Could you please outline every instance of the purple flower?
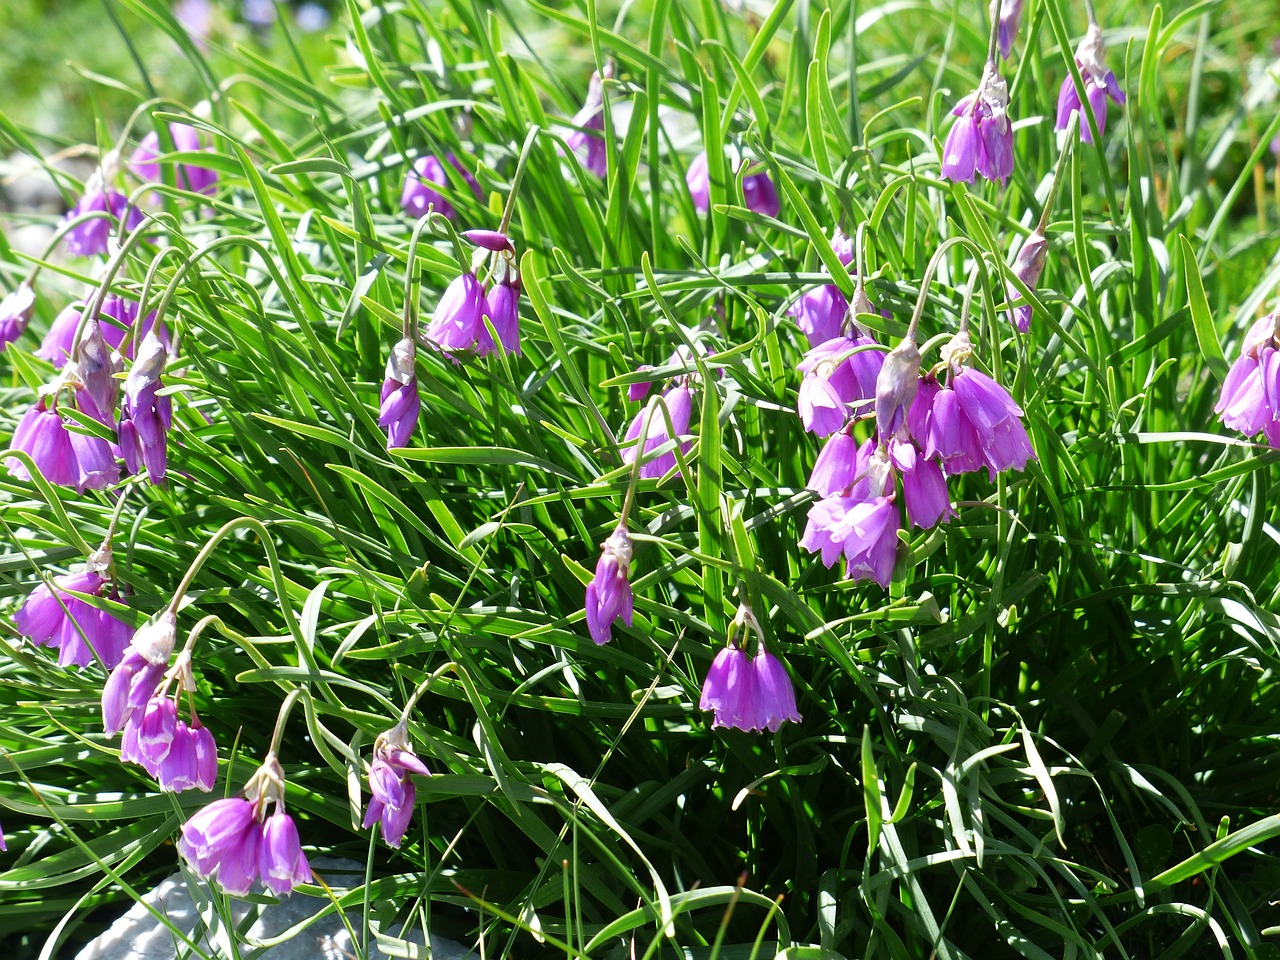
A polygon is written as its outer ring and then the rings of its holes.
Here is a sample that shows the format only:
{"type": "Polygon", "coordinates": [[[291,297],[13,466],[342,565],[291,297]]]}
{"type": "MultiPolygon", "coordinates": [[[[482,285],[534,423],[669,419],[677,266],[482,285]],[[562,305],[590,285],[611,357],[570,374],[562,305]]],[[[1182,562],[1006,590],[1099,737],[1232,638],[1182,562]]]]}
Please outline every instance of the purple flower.
{"type": "Polygon", "coordinates": [[[35,296],[33,288],[27,281],[22,281],[18,287],[0,302],[0,352],[4,351],[8,345],[18,339],[26,329],[34,312],[35,296]]]}
{"type": "Polygon", "coordinates": [[[1007,86],[994,63],[989,61],[976,91],[963,98],[950,112],[957,117],[944,144],[941,172],[943,176],[954,181],[972,182],[978,173],[989,180],[1004,183],[1012,173],[1014,164],[1012,126],[1007,115],[1008,101],[1007,86]]]}
{"type": "Polygon", "coordinates": [[[875,393],[875,409],[877,428],[880,437],[887,440],[895,436],[906,424],[906,415],[919,387],[921,356],[913,338],[905,338],[885,357],[876,382],[875,393]]]}
{"type": "MultiPolygon", "coordinates": [[[[130,169],[142,180],[161,181],[161,171],[158,158],[162,152],[158,134],[153,131],[144,136],[130,160],[130,169]]],[[[218,178],[216,171],[188,163],[181,163],[177,165],[176,182],[180,188],[203,194],[212,195],[215,191],[218,178]]],[[[191,125],[179,123],[170,123],[168,128],[175,152],[194,153],[204,150],[197,129],[191,125]]]]}
{"type": "Polygon", "coordinates": [[[1008,59],[1020,28],[1020,23],[1023,11],[1023,0],[992,0],[989,15],[994,19],[997,15],[997,8],[999,8],[999,14],[997,30],[998,36],[998,46],[1002,58],[1008,59]]]}
{"type": "Polygon", "coordinates": [[[115,376],[118,371],[118,361],[107,342],[100,321],[91,317],[82,330],[76,361],[64,369],[68,381],[79,386],[76,395],[77,408],[110,429],[115,427],[120,388],[115,376]]]}
{"type": "Polygon", "coordinates": [[[385,379],[381,392],[381,402],[378,425],[388,431],[388,449],[407,446],[418,419],[421,406],[415,362],[416,352],[414,341],[405,337],[394,346],[387,362],[385,379]]]}
{"type": "Polygon", "coordinates": [[[375,743],[374,758],[370,766],[369,779],[371,797],[363,823],[365,829],[380,821],[384,840],[392,847],[399,848],[412,816],[416,801],[416,790],[410,775],[430,776],[430,771],[414,753],[408,739],[407,727],[402,723],[380,735],[375,743]]]}
{"type": "MultiPolygon", "coordinates": [[[[208,793],[215,786],[217,775],[217,751],[216,744],[209,730],[196,722],[191,726],[181,719],[175,719],[163,755],[157,761],[151,758],[160,750],[155,746],[142,750],[140,742],[141,726],[130,723],[125,726],[122,747],[122,759],[139,764],[156,779],[162,790],[176,793],[192,787],[208,793]],[[138,755],[130,755],[129,751],[135,749],[138,755]]],[[[169,697],[163,697],[164,703],[173,704],[169,697]]]]}
{"type": "Polygon", "coordinates": [[[837,285],[825,284],[802,295],[788,311],[789,315],[796,319],[797,325],[806,336],[811,347],[840,337],[845,319],[849,313],[849,304],[837,285]]]}
{"type": "MultiPolygon", "coordinates": [[[[655,458],[648,458],[649,454],[672,439],[685,435],[689,429],[692,413],[692,392],[688,385],[681,383],[663,393],[663,400],[674,430],[674,437],[668,434],[667,420],[660,409],[654,408],[651,419],[647,409],[640,411],[632,421],[624,437],[624,442],[638,440],[647,417],[651,420],[644,444],[645,461],[640,468],[639,475],[642,479],[659,479],[677,467],[678,462],[673,449],[655,458]]],[[[638,450],[637,445],[633,444],[622,449],[623,462],[629,464],[635,461],[638,450]]],[[[682,453],[687,453],[691,446],[691,442],[683,442],[681,446],[682,453]]]]}
{"type": "Polygon", "coordinates": [[[816,491],[820,497],[829,497],[847,490],[866,472],[868,460],[875,445],[873,440],[868,440],[860,446],[847,428],[833,434],[820,451],[807,486],[816,491]]]}
{"type": "Polygon", "coordinates": [[[621,523],[601,545],[602,552],[596,567],[595,576],[586,588],[585,603],[586,619],[591,637],[596,644],[602,645],[611,639],[612,624],[619,619],[631,627],[633,614],[633,593],[628,579],[633,551],[632,542],[625,527],[621,523]]]}
{"type": "Polygon", "coordinates": [[[776,732],[784,721],[798,722],[801,718],[797,710],[793,688],[784,666],[761,646],[756,657],[751,658],[735,644],[729,644],[717,654],[705,679],[699,704],[699,710],[714,712],[712,728],[733,728],[748,732],[767,730],[776,732]]]}
{"type": "Polygon", "coordinates": [[[700,212],[705,212],[709,209],[710,197],[710,183],[708,157],[704,150],[690,164],[686,173],[686,183],[695,209],[700,212]]]}
{"type": "MultiPolygon", "coordinates": [[[[646,380],[632,383],[628,385],[628,399],[633,402],[643,400],[648,394],[652,386],[652,381],[646,380]]],[[[646,364],[640,364],[634,372],[639,373],[652,370],[652,365],[646,364]]]]}
{"type": "Polygon", "coordinates": [[[837,226],[833,232],[831,240],[832,247],[838,258],[845,266],[849,266],[853,261],[855,254],[855,247],[853,239],[844,230],[837,226]]]}
{"type": "Polygon", "coordinates": [[[284,809],[285,776],[274,753],[269,753],[260,768],[245,786],[245,796],[217,800],[200,809],[184,825],[177,846],[180,853],[202,877],[214,877],[227,893],[244,896],[258,880],[278,896],[290,893],[295,885],[312,880],[312,872],[301,847],[296,825],[284,809]],[[274,803],[274,813],[268,818],[265,808],[274,803]]]}
{"type": "MultiPolygon", "coordinates": [[[[428,154],[417,159],[406,179],[401,199],[401,206],[406,214],[416,219],[427,213],[429,209],[434,209],[450,219],[456,219],[457,209],[435,187],[449,187],[449,179],[444,166],[435,155],[428,154]]],[[[448,153],[446,159],[479,200],[483,196],[474,176],[463,167],[454,154],[448,153]]]]}
{"type": "Polygon", "coordinates": [[[115,176],[116,165],[113,154],[103,160],[103,168],[95,172],[86,185],[85,192],[65,218],[70,221],[89,214],[105,214],[88,219],[72,228],[65,236],[68,251],[75,256],[90,256],[107,252],[109,240],[117,223],[123,221],[125,232],[131,231],[142,223],[143,215],[140,209],[131,205],[125,195],[105,184],[115,176]]]}
{"type": "MultiPolygon", "coordinates": [[[[1108,97],[1119,105],[1125,104],[1126,96],[1113,72],[1105,64],[1105,49],[1101,29],[1096,23],[1091,23],[1076,51],[1075,59],[1083,82],[1085,98],[1100,134],[1105,132],[1108,97]]],[[[1072,76],[1068,74],[1060,89],[1055,130],[1067,130],[1072,113],[1081,112],[1082,102],[1072,76]]],[[[1087,117],[1080,116],[1079,135],[1082,142],[1093,143],[1092,129],[1087,117]]]]}
{"type": "MultiPolygon", "coordinates": [[[[755,173],[747,173],[743,178],[742,186],[744,203],[747,208],[771,217],[776,217],[780,210],[780,200],[775,186],[765,171],[755,173]]],[[[710,204],[710,181],[707,155],[704,150],[691,163],[686,174],[686,182],[696,211],[707,212],[710,204]]],[[[750,162],[743,158],[738,163],[739,171],[750,162]]]]}
{"type": "MultiPolygon", "coordinates": [[[[1026,240],[1015,257],[1011,272],[1030,289],[1035,289],[1046,262],[1047,250],[1047,239],[1037,228],[1026,240]]],[[[1010,318],[1020,333],[1028,332],[1032,315],[1032,307],[1030,303],[1023,303],[1011,309],[1010,318]]],[[[1007,287],[1007,299],[1011,302],[1021,299],[1021,295],[1011,282],[1007,287]]]]}
{"type": "Polygon", "coordinates": [[[891,580],[896,558],[900,521],[898,510],[893,501],[884,496],[873,496],[868,499],[859,499],[849,496],[832,496],[818,502],[809,510],[807,527],[799,545],[812,552],[820,553],[824,564],[830,568],[842,553],[846,559],[847,575],[854,580],[872,579],[887,589],[891,580]]]}
{"type": "Polygon", "coordinates": [[[804,376],[798,394],[798,411],[806,429],[825,437],[841,428],[849,416],[861,413],[866,402],[873,398],[886,355],[874,348],[877,342],[854,324],[848,334],[820,343],[808,352],[797,367],[804,376]]]}
{"type": "Polygon", "coordinates": [[[457,277],[446,289],[438,304],[432,320],[425,332],[425,338],[446,352],[472,349],[485,331],[483,317],[488,306],[484,287],[474,273],[466,272],[457,277]]]}
{"type": "Polygon", "coordinates": [[[108,736],[114,735],[151,701],[165,674],[173,648],[176,632],[176,615],[167,609],[160,617],[138,629],[135,633],[123,657],[110,675],[103,689],[102,704],[104,733],[108,736]]]}
{"type": "MultiPolygon", "coordinates": [[[[75,302],[63,309],[52,323],[35,355],[53,364],[56,369],[61,369],[70,355],[85,306],[83,302],[75,302]]],[[[113,349],[119,349],[127,332],[137,319],[139,307],[138,303],[108,294],[98,315],[105,341],[113,349]]],[[[168,334],[163,324],[155,325],[155,313],[151,312],[144,320],[125,352],[129,359],[133,357],[137,343],[155,326],[157,334],[165,345],[169,344],[168,334]]]]}
{"type": "Polygon", "coordinates": [[[909,522],[920,528],[929,528],[954,517],[943,471],[936,460],[926,459],[911,440],[892,439],[888,445],[889,458],[901,474],[904,504],[909,522]]]}
{"type": "MultiPolygon", "coordinates": [[[[605,178],[608,172],[607,144],[602,132],[604,128],[604,96],[601,78],[598,73],[593,73],[584,105],[573,118],[571,122],[575,128],[566,138],[567,147],[581,159],[586,169],[598,177],[605,178]]],[[[605,77],[611,76],[611,70],[606,68],[605,77]]]]}
{"type": "Polygon", "coordinates": [[[163,481],[167,470],[167,434],[172,424],[172,405],[169,396],[159,394],[161,375],[168,357],[165,347],[154,331],[149,331],[144,339],[139,354],[126,379],[118,427],[119,444],[129,472],[136,473],[140,465],[145,466],[149,480],[154,484],[163,481]]]}
{"type": "Polygon", "coordinates": [[[211,0],[177,0],[173,9],[174,17],[200,49],[206,49],[212,26],[212,13],[211,0]]]}
{"type": "MultiPolygon", "coordinates": [[[[89,489],[101,490],[119,481],[119,470],[109,444],[101,438],[69,430],[69,423],[56,409],[47,408],[42,399],[23,416],[14,432],[10,449],[28,454],[45,480],[52,484],[75,487],[79,493],[89,489]]],[[[16,479],[28,481],[31,477],[25,464],[17,458],[6,459],[6,466],[16,479]]]]}
{"type": "Polygon", "coordinates": [[[118,593],[98,572],[88,569],[79,573],[54,577],[52,590],[48,582],[37,585],[14,617],[15,628],[34,644],[58,648],[58,666],[89,666],[97,657],[108,670],[120,663],[133,631],[129,625],[107,611],[91,606],[83,600],[73,597],[68,591],[93,596],[105,596],[118,601],[118,593]]]}
{"type": "MultiPolygon", "coordinates": [[[[520,354],[518,305],[520,286],[512,268],[507,278],[491,287],[485,299],[485,314],[504,351],[516,355],[520,354]]],[[[476,351],[478,356],[484,356],[493,350],[494,344],[486,327],[480,336],[476,351]]]]}
{"type": "Polygon", "coordinates": [[[1280,447],[1280,353],[1276,334],[1280,313],[1274,312],[1254,323],[1244,338],[1239,356],[1232,365],[1224,382],[1214,411],[1219,414],[1225,426],[1251,437],[1262,431],[1271,447],[1280,447]]]}

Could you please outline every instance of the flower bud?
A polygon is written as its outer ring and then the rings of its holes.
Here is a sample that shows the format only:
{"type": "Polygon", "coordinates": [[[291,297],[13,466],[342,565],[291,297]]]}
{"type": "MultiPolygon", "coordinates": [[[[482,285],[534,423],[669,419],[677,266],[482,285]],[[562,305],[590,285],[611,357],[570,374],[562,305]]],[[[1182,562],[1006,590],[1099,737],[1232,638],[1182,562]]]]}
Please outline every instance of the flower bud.
{"type": "Polygon", "coordinates": [[[919,383],[921,358],[914,339],[906,338],[886,355],[876,382],[875,411],[878,431],[883,441],[896,434],[905,423],[906,413],[917,391],[919,383]]]}

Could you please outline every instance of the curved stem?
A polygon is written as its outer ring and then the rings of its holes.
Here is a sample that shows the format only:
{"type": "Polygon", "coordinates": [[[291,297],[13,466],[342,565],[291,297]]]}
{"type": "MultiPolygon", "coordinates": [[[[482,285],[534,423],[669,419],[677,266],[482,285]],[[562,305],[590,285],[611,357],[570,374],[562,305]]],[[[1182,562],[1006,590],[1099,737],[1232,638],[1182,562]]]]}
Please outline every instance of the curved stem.
{"type": "Polygon", "coordinates": [[[414,269],[417,249],[421,234],[430,222],[430,214],[425,214],[415,223],[408,248],[405,278],[405,301],[403,310],[402,335],[416,343],[418,322],[418,300],[416,293],[418,278],[414,269]]]}
{"type": "Polygon", "coordinates": [[[445,672],[452,672],[456,673],[461,669],[455,661],[449,661],[434,671],[420,683],[402,709],[399,724],[407,724],[409,716],[418,701],[427,691],[433,682],[440,678],[445,672]]]}
{"type": "Polygon", "coordinates": [[[956,245],[967,245],[973,249],[975,256],[980,261],[983,257],[983,251],[969,237],[957,236],[942,242],[927,265],[921,284],[919,296],[906,334],[904,339],[915,340],[919,322],[922,316],[929,286],[943,255],[952,247],[956,245]]]}
{"type": "Polygon", "coordinates": [[[1061,175],[1071,151],[1076,138],[1076,133],[1080,117],[1079,111],[1073,111],[1070,117],[1062,150],[1055,167],[1050,189],[1035,231],[1043,236],[1046,230],[1049,218],[1053,208],[1060,185],[1061,175]]]}
{"type": "Polygon", "coordinates": [[[286,696],[279,709],[268,752],[268,756],[277,754],[289,714],[297,701],[305,692],[303,687],[299,686],[293,688],[286,696]]]}
{"type": "Polygon", "coordinates": [[[660,404],[665,411],[665,400],[660,394],[651,398],[646,408],[645,416],[637,442],[636,449],[636,454],[632,462],[632,469],[619,520],[619,525],[626,527],[628,518],[640,477],[640,472],[645,445],[655,411],[660,404]]]}

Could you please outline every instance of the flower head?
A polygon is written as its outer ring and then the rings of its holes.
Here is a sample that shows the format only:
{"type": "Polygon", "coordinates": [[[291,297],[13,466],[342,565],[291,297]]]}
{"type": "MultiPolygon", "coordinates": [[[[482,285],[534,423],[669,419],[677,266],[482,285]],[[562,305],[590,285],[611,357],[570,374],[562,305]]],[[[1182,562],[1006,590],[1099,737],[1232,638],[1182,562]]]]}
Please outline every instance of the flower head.
{"type": "Polygon", "coordinates": [[[483,318],[487,305],[484,286],[473,272],[465,272],[451,282],[440,299],[433,317],[424,334],[425,338],[447,352],[473,349],[484,330],[483,318]]]}
{"type": "MultiPolygon", "coordinates": [[[[1105,60],[1105,46],[1100,26],[1091,22],[1084,37],[1077,49],[1075,57],[1083,83],[1085,100],[1095,121],[1100,135],[1105,132],[1108,97],[1120,106],[1126,102],[1126,96],[1113,72],[1107,68],[1105,60]]],[[[1069,73],[1060,88],[1055,129],[1060,131],[1068,128],[1072,114],[1081,112],[1082,102],[1072,77],[1069,73]]],[[[1080,115],[1079,135],[1082,142],[1093,143],[1092,128],[1087,117],[1080,115]]]]}
{"type": "Polygon", "coordinates": [[[847,576],[854,580],[872,579],[887,589],[891,580],[896,561],[900,518],[896,504],[886,496],[874,495],[864,498],[847,495],[834,495],[821,500],[810,509],[805,532],[799,544],[811,552],[820,553],[824,564],[830,568],[843,553],[845,558],[847,576]]]}
{"type": "Polygon", "coordinates": [[[43,582],[35,588],[14,616],[15,627],[34,644],[57,648],[59,666],[77,665],[88,666],[98,658],[108,670],[120,663],[133,631],[129,625],[112,614],[75,597],[70,592],[119,601],[119,596],[111,582],[102,576],[103,564],[92,561],[85,571],[53,577],[52,585],[43,582]]]}
{"type": "MultiPolygon", "coordinates": [[[[427,154],[415,160],[412,169],[408,175],[402,192],[401,205],[406,214],[416,219],[434,209],[450,219],[456,219],[457,214],[456,207],[435,188],[449,186],[449,179],[444,166],[435,155],[427,154]]],[[[448,153],[445,159],[472,191],[479,200],[482,195],[479,185],[474,176],[464,168],[453,153],[448,153]]]]}
{"type": "Polygon", "coordinates": [[[624,525],[620,524],[601,546],[601,553],[593,579],[586,588],[585,610],[589,631],[595,643],[602,645],[611,639],[612,624],[619,619],[631,627],[633,614],[633,595],[629,580],[630,565],[633,553],[632,542],[624,525]]]}
{"type": "Polygon", "coordinates": [[[235,895],[245,895],[259,880],[277,896],[291,893],[294,886],[312,880],[312,872],[301,846],[296,826],[284,808],[285,785],[283,772],[274,753],[269,753],[260,768],[246,784],[244,796],[221,799],[204,806],[185,823],[177,845],[180,853],[202,877],[215,878],[226,892],[235,895]],[[274,813],[267,815],[268,805],[274,805],[274,813]]]}
{"type": "Polygon", "coordinates": [[[4,351],[8,345],[18,339],[26,329],[34,312],[35,296],[33,288],[29,282],[23,280],[15,290],[0,300],[0,352],[4,351]]]}
{"type": "Polygon", "coordinates": [[[957,118],[950,131],[944,145],[941,171],[943,176],[954,181],[972,182],[978,173],[989,180],[1004,183],[1012,173],[1014,163],[1012,126],[1007,113],[1009,101],[1007,87],[994,62],[989,62],[975,92],[963,98],[951,111],[957,118]]]}
{"type": "Polygon", "coordinates": [[[802,719],[798,712],[793,687],[784,665],[765,648],[763,633],[750,608],[742,604],[733,622],[732,631],[750,627],[757,637],[757,655],[753,658],[749,656],[737,638],[731,637],[729,644],[718,653],[707,673],[699,703],[699,710],[714,712],[712,728],[733,728],[749,732],[768,730],[776,733],[783,722],[798,722],[802,719]]]}
{"type": "MultiPolygon", "coordinates": [[[[27,454],[46,481],[52,484],[74,487],[80,492],[89,489],[101,490],[119,481],[119,469],[109,444],[101,438],[70,429],[71,423],[42,397],[21,419],[12,437],[10,450],[27,454]]],[[[32,477],[25,463],[14,456],[4,461],[11,474],[18,480],[28,480],[32,477]]]]}
{"type": "Polygon", "coordinates": [[[393,347],[387,363],[385,378],[381,392],[381,405],[377,424],[388,431],[388,449],[407,446],[417,422],[421,407],[415,361],[416,353],[414,341],[410,338],[404,338],[393,347]]]}
{"type": "Polygon", "coordinates": [[[134,473],[144,465],[151,483],[159,483],[164,479],[167,469],[167,434],[172,425],[172,405],[169,397],[159,393],[161,376],[168,358],[167,349],[154,331],[149,331],[144,339],[137,358],[126,379],[118,426],[119,444],[129,472],[134,473]]]}
{"type": "Polygon", "coordinates": [[[1219,414],[1225,426],[1251,437],[1262,431],[1271,446],[1280,448],[1280,340],[1277,336],[1277,327],[1280,323],[1280,312],[1274,312],[1254,323],[1244,338],[1239,356],[1232,365],[1224,382],[1214,411],[1219,414]]]}
{"type": "Polygon", "coordinates": [[[124,232],[132,231],[143,222],[142,211],[130,204],[126,196],[108,184],[115,179],[118,161],[114,151],[103,160],[102,167],[94,173],[86,184],[84,193],[65,218],[69,221],[95,214],[72,228],[65,236],[68,251],[75,256],[90,256],[107,252],[109,241],[116,224],[123,222],[124,232]]]}
{"type": "MultiPolygon", "coordinates": [[[[748,167],[742,182],[743,200],[747,208],[770,217],[776,217],[780,211],[780,199],[775,186],[767,173],[762,170],[750,172],[753,166],[746,158],[739,158],[735,171],[748,167]]],[[[707,212],[710,204],[710,176],[707,155],[704,150],[691,163],[686,174],[686,182],[696,211],[707,212]]]]}
{"type": "Polygon", "coordinates": [[[430,776],[430,771],[415,754],[409,739],[406,725],[402,722],[379,736],[375,742],[373,761],[370,766],[369,779],[371,797],[363,823],[363,828],[370,828],[376,821],[381,823],[383,839],[392,847],[399,847],[412,816],[416,800],[416,791],[410,775],[430,776]]]}
{"type": "MultiPolygon", "coordinates": [[[[85,304],[77,301],[64,308],[52,323],[35,355],[53,364],[56,370],[62,368],[71,354],[75,343],[76,330],[80,327],[85,304]]],[[[119,349],[127,333],[137,320],[139,307],[137,303],[115,295],[107,295],[97,316],[106,343],[114,350],[119,349]]],[[[169,338],[164,326],[155,323],[155,313],[151,312],[142,322],[125,352],[132,359],[137,344],[154,326],[162,342],[168,345],[169,338]]]]}
{"type": "Polygon", "coordinates": [[[111,737],[135,716],[153,697],[167,671],[176,636],[176,613],[167,609],[160,617],[144,625],[135,632],[124,655],[112,672],[103,688],[102,705],[104,733],[111,737]]]}
{"type": "MultiPolygon", "coordinates": [[[[162,152],[158,132],[152,131],[143,137],[130,159],[129,166],[138,178],[149,181],[158,181],[162,178],[159,157],[162,152]]],[[[215,192],[218,176],[214,170],[189,163],[178,163],[176,171],[176,182],[180,188],[203,194],[211,195],[215,192]]],[[[191,125],[175,122],[168,125],[169,136],[176,151],[186,153],[195,153],[204,150],[197,129],[191,125]]]]}
{"type": "MultiPolygon", "coordinates": [[[[485,299],[484,316],[492,327],[504,352],[520,355],[518,303],[520,294],[520,283],[513,261],[500,257],[501,280],[490,287],[485,299]]],[[[479,336],[476,350],[477,356],[485,356],[494,349],[495,345],[487,326],[479,336]]]]}

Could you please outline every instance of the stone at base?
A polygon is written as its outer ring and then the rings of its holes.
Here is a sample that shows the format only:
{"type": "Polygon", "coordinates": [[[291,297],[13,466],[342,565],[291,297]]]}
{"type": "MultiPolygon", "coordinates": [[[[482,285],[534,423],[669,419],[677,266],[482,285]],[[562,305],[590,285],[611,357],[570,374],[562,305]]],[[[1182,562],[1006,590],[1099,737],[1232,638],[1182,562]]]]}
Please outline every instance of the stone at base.
{"type": "MultiPolygon", "coordinates": [[[[182,871],[168,877],[78,954],[76,960],[175,960],[179,957],[216,957],[247,956],[254,952],[249,948],[232,951],[229,940],[231,935],[213,909],[208,886],[201,881],[193,893],[182,871]],[[160,921],[155,913],[165,916],[168,925],[160,921]]],[[[272,904],[258,904],[231,898],[232,914],[237,927],[242,929],[252,914],[253,919],[241,941],[255,942],[274,939],[329,906],[329,900],[295,894],[272,904]]],[[[285,941],[254,955],[261,960],[351,960],[358,955],[342,918],[332,912],[285,941]]],[[[332,888],[363,882],[365,865],[350,859],[315,858],[311,866],[332,888]]],[[[472,952],[460,943],[431,936],[431,960],[465,960],[472,952]]],[[[427,957],[421,929],[396,930],[396,938],[418,947],[396,952],[396,956],[427,957]]],[[[368,937],[370,959],[392,956],[379,950],[372,931],[368,937]]],[[[347,921],[359,933],[361,910],[347,910],[347,921]]]]}

